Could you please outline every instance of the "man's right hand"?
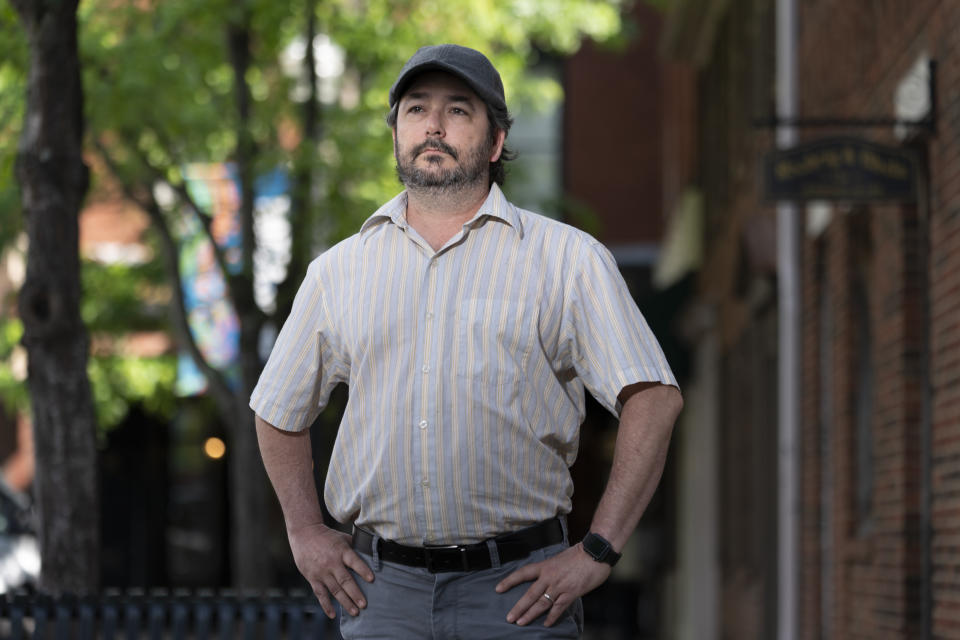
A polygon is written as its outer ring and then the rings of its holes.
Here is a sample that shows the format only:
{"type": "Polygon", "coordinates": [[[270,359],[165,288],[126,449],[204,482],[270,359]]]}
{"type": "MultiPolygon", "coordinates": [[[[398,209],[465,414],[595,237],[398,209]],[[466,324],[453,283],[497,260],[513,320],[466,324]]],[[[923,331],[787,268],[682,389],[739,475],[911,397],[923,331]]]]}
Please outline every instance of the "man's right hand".
{"type": "Polygon", "coordinates": [[[374,582],[374,573],[351,547],[349,535],[320,524],[316,524],[288,531],[290,545],[297,568],[308,581],[322,608],[331,620],[336,614],[331,598],[335,598],[349,614],[355,616],[367,605],[364,595],[348,569],[352,570],[368,582],[374,582]]]}

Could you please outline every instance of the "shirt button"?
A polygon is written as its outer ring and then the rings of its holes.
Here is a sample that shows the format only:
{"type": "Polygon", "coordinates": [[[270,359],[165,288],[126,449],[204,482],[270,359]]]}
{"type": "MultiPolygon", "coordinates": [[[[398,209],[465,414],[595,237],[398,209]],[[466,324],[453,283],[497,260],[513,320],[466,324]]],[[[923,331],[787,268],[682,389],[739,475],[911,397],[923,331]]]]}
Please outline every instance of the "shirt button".
{"type": "Polygon", "coordinates": [[[423,373],[429,373],[430,369],[431,368],[427,365],[423,365],[422,369],[421,369],[423,373]]]}
{"type": "Polygon", "coordinates": [[[434,313],[432,311],[428,311],[427,313],[426,311],[426,317],[427,319],[431,319],[434,317],[434,313]]]}
{"type": "Polygon", "coordinates": [[[428,422],[425,420],[421,420],[418,425],[420,429],[424,429],[428,426],[428,422]]]}
{"type": "Polygon", "coordinates": [[[421,485],[425,487],[429,487],[431,485],[430,484],[427,478],[423,478],[421,482],[421,485]]]}

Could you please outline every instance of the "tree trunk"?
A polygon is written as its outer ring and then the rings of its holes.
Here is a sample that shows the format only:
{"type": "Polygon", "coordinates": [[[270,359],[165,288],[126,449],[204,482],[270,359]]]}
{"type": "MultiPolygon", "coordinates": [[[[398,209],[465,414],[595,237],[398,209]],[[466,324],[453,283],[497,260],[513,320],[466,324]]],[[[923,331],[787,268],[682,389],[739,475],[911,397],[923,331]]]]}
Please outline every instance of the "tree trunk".
{"type": "Polygon", "coordinates": [[[78,237],[78,214],[88,186],[88,173],[82,159],[83,101],[77,45],[76,0],[49,2],[13,0],[29,40],[30,56],[26,109],[16,168],[29,243],[26,278],[17,304],[24,327],[24,342],[29,355],[29,388],[33,415],[36,461],[35,494],[39,515],[42,567],[41,588],[50,592],[91,592],[99,586],[99,513],[96,458],[96,424],[87,372],[88,338],[79,313],[80,292],[78,237]]]}
{"type": "Polygon", "coordinates": [[[230,485],[231,563],[234,585],[243,588],[266,588],[272,586],[274,559],[270,552],[270,543],[282,534],[275,514],[276,510],[269,488],[269,482],[260,458],[252,412],[247,403],[262,369],[258,348],[259,335],[264,321],[264,315],[257,305],[253,294],[254,214],[254,159],[256,152],[250,127],[252,97],[245,77],[251,63],[250,40],[250,16],[248,6],[236,7],[239,19],[230,25],[228,31],[228,46],[234,74],[234,88],[238,119],[237,127],[238,143],[235,158],[241,193],[240,212],[242,236],[242,269],[239,275],[229,277],[231,294],[240,325],[241,382],[235,400],[235,414],[229,422],[231,446],[228,455],[230,485]]]}

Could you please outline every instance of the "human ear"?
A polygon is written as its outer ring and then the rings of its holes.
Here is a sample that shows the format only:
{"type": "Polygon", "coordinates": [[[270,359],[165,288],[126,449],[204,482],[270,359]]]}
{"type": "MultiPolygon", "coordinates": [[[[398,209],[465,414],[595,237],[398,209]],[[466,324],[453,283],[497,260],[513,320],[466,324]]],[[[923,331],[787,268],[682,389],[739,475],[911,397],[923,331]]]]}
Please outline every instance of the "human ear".
{"type": "Polygon", "coordinates": [[[502,129],[498,129],[495,136],[495,140],[491,152],[491,156],[489,160],[491,163],[495,162],[499,159],[502,152],[506,136],[506,132],[502,129]]]}

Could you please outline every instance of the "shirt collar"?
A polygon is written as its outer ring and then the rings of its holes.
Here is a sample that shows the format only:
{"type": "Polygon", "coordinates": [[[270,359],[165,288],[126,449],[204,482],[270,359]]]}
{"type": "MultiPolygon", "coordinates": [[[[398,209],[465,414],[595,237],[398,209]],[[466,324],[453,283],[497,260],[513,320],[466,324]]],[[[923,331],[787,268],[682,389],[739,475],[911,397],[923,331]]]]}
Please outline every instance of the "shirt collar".
{"type": "Polygon", "coordinates": [[[406,218],[407,192],[403,191],[382,206],[364,222],[360,229],[361,236],[365,235],[367,231],[384,222],[391,221],[396,225],[402,229],[406,229],[407,225],[406,218]]]}
{"type": "MultiPolygon", "coordinates": [[[[497,184],[493,182],[487,197],[476,213],[465,225],[470,225],[483,216],[487,216],[501,220],[511,226],[517,233],[519,237],[523,237],[522,223],[515,206],[509,202],[497,184]]],[[[364,222],[360,229],[360,236],[366,236],[367,232],[383,223],[391,222],[400,228],[405,230],[408,226],[406,218],[407,192],[403,191],[382,206],[364,222]]]]}

